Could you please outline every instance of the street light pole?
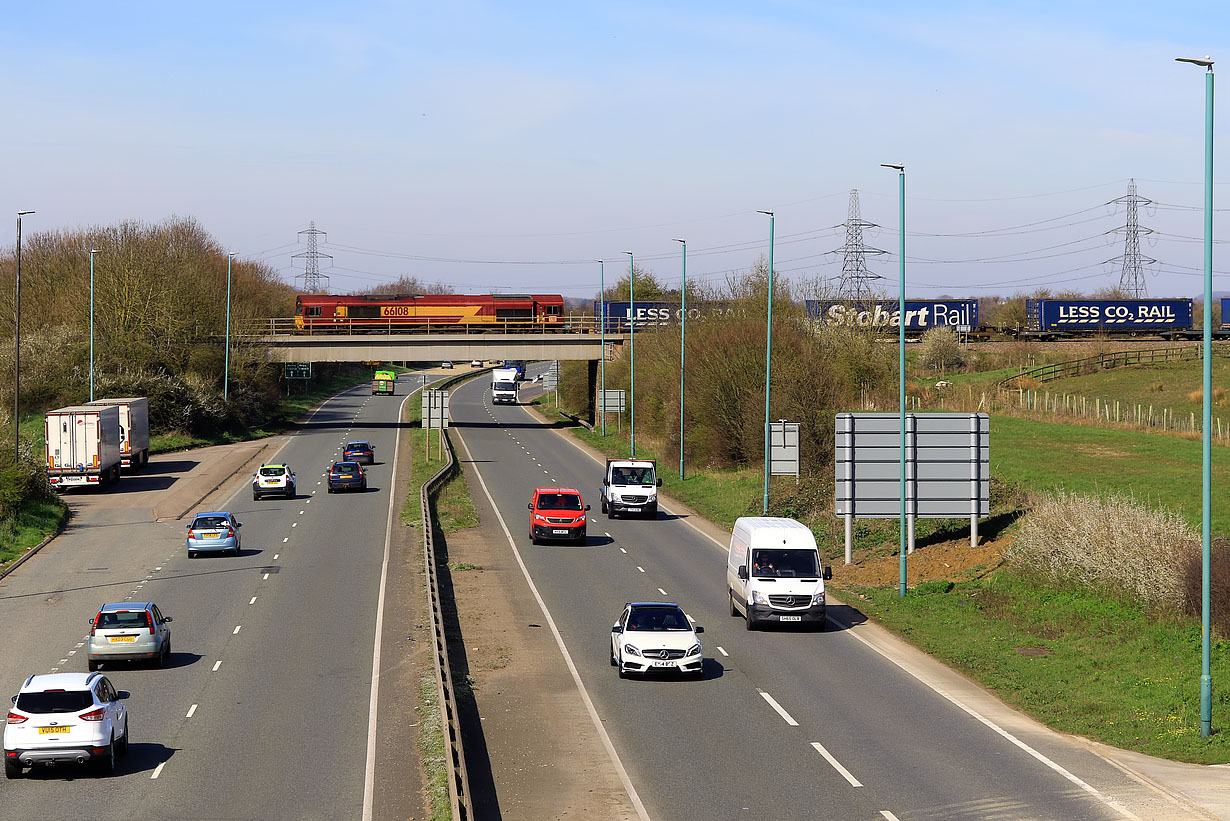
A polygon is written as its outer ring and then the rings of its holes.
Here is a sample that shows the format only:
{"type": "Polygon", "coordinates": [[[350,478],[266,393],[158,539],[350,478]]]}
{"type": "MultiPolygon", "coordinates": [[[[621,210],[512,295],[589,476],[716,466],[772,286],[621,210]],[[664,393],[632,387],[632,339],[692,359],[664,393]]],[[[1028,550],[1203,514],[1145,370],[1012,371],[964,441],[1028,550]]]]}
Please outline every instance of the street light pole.
{"type": "Polygon", "coordinates": [[[13,417],[14,431],[14,466],[18,466],[20,459],[19,432],[19,401],[20,393],[19,389],[20,369],[20,297],[22,241],[21,237],[23,216],[36,213],[32,210],[22,210],[17,212],[16,242],[15,318],[15,359],[14,382],[14,413],[13,417]]]}
{"type": "Polygon", "coordinates": [[[94,348],[95,332],[94,328],[95,310],[95,299],[94,256],[101,251],[94,249],[89,251],[90,271],[90,353],[89,376],[89,398],[92,403],[95,397],[94,382],[95,375],[94,356],[94,348]]]}
{"type": "Polygon", "coordinates": [[[1207,55],[1204,59],[1192,58],[1175,58],[1181,62],[1191,63],[1206,68],[1204,240],[1204,290],[1202,355],[1203,359],[1202,406],[1202,661],[1200,684],[1200,733],[1203,738],[1211,735],[1212,692],[1211,673],[1211,429],[1211,394],[1212,388],[1211,365],[1213,201],[1213,158],[1214,62],[1207,55]]]}
{"type": "Polygon", "coordinates": [[[899,347],[899,388],[900,478],[899,493],[900,497],[899,522],[900,537],[899,582],[899,597],[905,597],[907,584],[907,555],[906,468],[906,405],[905,382],[905,246],[906,239],[905,226],[905,168],[903,164],[880,164],[884,167],[899,171],[899,303],[898,307],[899,347]]]}
{"type": "Polygon", "coordinates": [[[630,304],[629,313],[630,369],[630,397],[629,401],[630,425],[630,456],[635,458],[635,330],[634,269],[634,259],[632,251],[624,251],[629,257],[630,282],[629,287],[630,304]]]}
{"type": "Polygon", "coordinates": [[[769,504],[770,459],[770,403],[771,369],[772,314],[774,290],[773,274],[774,244],[774,210],[758,210],[758,213],[770,216],[770,236],[768,282],[765,385],[764,448],[764,481],[762,515],[767,515],[769,504]]]}
{"type": "Polygon", "coordinates": [[[680,440],[679,477],[681,481],[685,478],[684,452],[685,416],[685,353],[686,331],[686,239],[678,238],[674,240],[682,244],[681,323],[680,370],[680,427],[679,432],[680,440]]]}
{"type": "Polygon", "coordinates": [[[605,339],[605,326],[606,322],[605,299],[604,270],[604,261],[600,259],[596,260],[600,265],[600,310],[599,314],[601,355],[600,360],[600,370],[601,374],[600,383],[599,406],[601,418],[602,435],[605,439],[606,433],[605,382],[605,360],[606,356],[605,339]]]}
{"type": "Polygon", "coordinates": [[[229,355],[230,351],[229,340],[231,324],[231,285],[232,263],[235,253],[230,251],[227,260],[227,292],[226,315],[225,342],[224,367],[224,403],[228,401],[229,393],[229,355]]]}

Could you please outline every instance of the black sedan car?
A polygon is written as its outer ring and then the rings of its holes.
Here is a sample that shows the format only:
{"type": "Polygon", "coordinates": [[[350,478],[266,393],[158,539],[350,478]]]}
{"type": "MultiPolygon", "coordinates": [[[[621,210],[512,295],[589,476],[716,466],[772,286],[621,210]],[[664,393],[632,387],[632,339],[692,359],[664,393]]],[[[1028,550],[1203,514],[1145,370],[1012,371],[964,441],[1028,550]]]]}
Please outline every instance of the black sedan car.
{"type": "Polygon", "coordinates": [[[340,489],[355,489],[361,491],[365,491],[367,487],[366,476],[362,466],[353,461],[342,461],[333,463],[328,476],[328,492],[332,493],[340,489]]]}

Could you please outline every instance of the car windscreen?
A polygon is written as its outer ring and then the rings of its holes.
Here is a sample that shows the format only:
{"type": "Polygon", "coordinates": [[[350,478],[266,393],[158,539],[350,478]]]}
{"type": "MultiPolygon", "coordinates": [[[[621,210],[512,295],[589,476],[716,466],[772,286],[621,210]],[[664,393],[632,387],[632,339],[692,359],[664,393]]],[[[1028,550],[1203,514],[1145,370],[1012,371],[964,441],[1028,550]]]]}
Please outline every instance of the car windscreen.
{"type": "Polygon", "coordinates": [[[103,629],[116,629],[145,627],[149,625],[148,614],[143,610],[136,611],[114,612],[104,612],[100,614],[95,627],[103,629]]]}
{"type": "Polygon", "coordinates": [[[640,468],[628,467],[617,467],[612,470],[612,483],[616,485],[652,485],[655,481],[653,468],[647,467],[640,468]]]}
{"type": "Polygon", "coordinates": [[[685,615],[681,609],[674,607],[642,607],[632,609],[626,629],[636,631],[685,631],[691,629],[685,615]]]}
{"type": "Polygon", "coordinates": [[[219,529],[228,527],[229,523],[225,517],[219,516],[203,516],[195,519],[192,524],[191,529],[195,530],[208,529],[219,529]]]}
{"type": "Polygon", "coordinates": [[[817,577],[819,573],[817,554],[814,550],[798,549],[763,549],[753,551],[753,575],[761,577],[817,577]]]}
{"type": "Polygon", "coordinates": [[[259,475],[267,477],[280,477],[285,473],[285,469],[281,467],[263,467],[259,469],[259,475]]]}
{"type": "Polygon", "coordinates": [[[31,692],[19,694],[16,705],[19,710],[32,714],[66,713],[83,711],[93,705],[92,691],[69,690],[54,692],[31,692]]]}
{"type": "Polygon", "coordinates": [[[363,442],[350,442],[345,447],[346,450],[369,450],[370,446],[369,443],[363,442]]]}
{"type": "Polygon", "coordinates": [[[515,391],[517,390],[515,382],[500,381],[502,382],[493,382],[493,390],[498,391],[515,391]]]}
{"type": "Polygon", "coordinates": [[[538,510],[564,510],[579,511],[583,509],[581,498],[577,494],[557,493],[539,494],[538,501],[538,510]]]}

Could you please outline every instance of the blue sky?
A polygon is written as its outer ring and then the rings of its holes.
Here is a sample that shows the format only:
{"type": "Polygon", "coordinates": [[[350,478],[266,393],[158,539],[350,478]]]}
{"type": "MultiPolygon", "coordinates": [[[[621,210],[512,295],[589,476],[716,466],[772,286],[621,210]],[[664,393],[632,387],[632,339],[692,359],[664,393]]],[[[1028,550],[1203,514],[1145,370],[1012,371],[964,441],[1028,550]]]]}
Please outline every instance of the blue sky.
{"type": "MultiPolygon", "coordinates": [[[[849,190],[859,189],[864,218],[885,227],[868,232],[867,243],[896,252],[896,176],[879,163],[908,164],[907,272],[913,296],[1011,294],[1041,285],[1087,290],[1118,283],[1116,228],[1124,214],[1102,204],[1125,193],[1129,177],[1160,207],[1141,211],[1141,223],[1157,230],[1142,252],[1161,261],[1148,283],[1153,296],[1194,295],[1200,290],[1204,83],[1198,68],[1173,62],[1176,56],[1230,57],[1225,4],[1199,3],[1176,9],[1145,3],[678,2],[674,3],[310,3],[110,4],[15,4],[0,20],[0,63],[11,92],[0,134],[0,213],[33,207],[28,232],[189,214],[241,256],[266,260],[293,282],[296,234],[312,220],[327,233],[334,290],[371,286],[405,273],[473,292],[535,290],[587,297],[597,291],[599,257],[613,279],[626,264],[626,249],[665,280],[679,281],[678,236],[689,240],[689,276],[717,281],[767,251],[768,225],[757,209],[776,209],[776,266],[796,281],[837,276],[849,190]]],[[[1218,290],[1230,290],[1230,265],[1217,246],[1218,290]]],[[[872,270],[895,279],[895,255],[873,259],[872,270]]],[[[1216,236],[1230,226],[1219,212],[1216,236]]]]}

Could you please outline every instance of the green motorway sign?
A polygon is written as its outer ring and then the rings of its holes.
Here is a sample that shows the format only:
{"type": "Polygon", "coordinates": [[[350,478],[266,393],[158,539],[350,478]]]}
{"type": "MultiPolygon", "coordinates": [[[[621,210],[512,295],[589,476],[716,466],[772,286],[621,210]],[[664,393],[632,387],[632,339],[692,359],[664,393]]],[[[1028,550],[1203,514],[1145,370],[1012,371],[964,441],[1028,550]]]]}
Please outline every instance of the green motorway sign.
{"type": "Polygon", "coordinates": [[[311,362],[308,363],[284,363],[284,379],[311,379],[311,362]]]}

